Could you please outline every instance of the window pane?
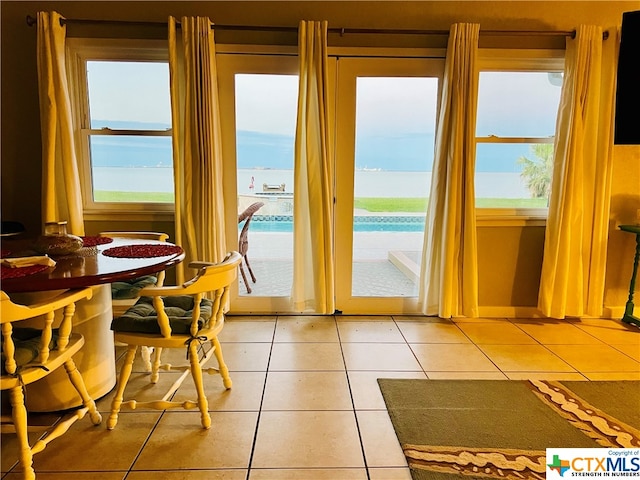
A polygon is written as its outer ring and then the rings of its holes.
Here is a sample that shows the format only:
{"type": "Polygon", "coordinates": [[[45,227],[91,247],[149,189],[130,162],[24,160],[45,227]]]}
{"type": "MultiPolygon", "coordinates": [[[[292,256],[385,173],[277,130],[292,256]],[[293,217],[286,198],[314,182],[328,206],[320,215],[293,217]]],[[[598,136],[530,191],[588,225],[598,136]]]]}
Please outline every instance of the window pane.
{"type": "MultiPolygon", "coordinates": [[[[88,96],[91,130],[104,128],[134,130],[167,130],[171,128],[171,119],[168,64],[163,62],[87,61],[88,96]]],[[[89,137],[91,173],[93,188],[93,198],[94,202],[157,203],[173,203],[173,176],[172,141],[170,136],[152,136],[146,135],[130,136],[117,135],[93,135],[89,137]]]]}
{"type": "MultiPolygon", "coordinates": [[[[245,270],[246,280],[252,290],[251,295],[256,296],[286,297],[290,296],[293,274],[293,189],[294,143],[297,108],[298,76],[292,75],[249,74],[236,74],[235,79],[236,121],[236,142],[238,214],[257,201],[264,203],[252,219],[248,231],[250,266],[257,280],[254,284],[250,272],[245,270]]],[[[243,276],[239,276],[239,295],[248,295],[248,290],[243,276]]],[[[243,222],[238,225],[239,233],[244,226],[243,222]]]]}
{"type": "Polygon", "coordinates": [[[352,295],[356,297],[413,297],[418,295],[418,281],[424,229],[424,222],[433,161],[437,96],[437,79],[420,77],[358,77],[356,100],[356,138],[354,196],[352,295]]]}
{"type": "Polygon", "coordinates": [[[562,78],[559,74],[547,72],[480,72],[476,135],[481,136],[494,135],[508,137],[550,137],[554,135],[561,88],[562,78]]]}
{"type": "Polygon", "coordinates": [[[552,170],[553,144],[497,144],[477,143],[476,155],[475,192],[477,208],[547,208],[550,190],[552,170]]]}
{"type": "Polygon", "coordinates": [[[173,177],[171,137],[119,136],[91,136],[90,140],[94,201],[101,202],[138,202],[173,203],[173,177]]]}
{"type": "Polygon", "coordinates": [[[87,61],[87,76],[91,121],[90,125],[93,130],[106,126],[123,129],[167,129],[171,127],[171,119],[168,63],[151,62],[87,61]]]}

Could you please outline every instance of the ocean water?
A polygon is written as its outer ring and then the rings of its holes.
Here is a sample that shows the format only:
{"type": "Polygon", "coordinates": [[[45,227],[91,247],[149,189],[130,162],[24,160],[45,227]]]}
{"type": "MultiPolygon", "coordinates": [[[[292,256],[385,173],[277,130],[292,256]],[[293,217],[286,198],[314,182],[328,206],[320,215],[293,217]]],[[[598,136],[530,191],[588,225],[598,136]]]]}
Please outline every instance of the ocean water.
{"type": "MultiPolygon", "coordinates": [[[[368,171],[360,170],[355,172],[355,197],[393,197],[397,198],[428,197],[431,181],[431,172],[368,171]]],[[[173,192],[172,168],[163,167],[94,167],[94,190],[111,191],[173,192]]],[[[530,195],[518,172],[477,172],[476,177],[476,198],[529,198],[530,195]]],[[[293,170],[247,169],[238,169],[237,175],[238,194],[251,194],[263,191],[263,184],[278,185],[285,183],[285,192],[293,192],[293,170]]]]}

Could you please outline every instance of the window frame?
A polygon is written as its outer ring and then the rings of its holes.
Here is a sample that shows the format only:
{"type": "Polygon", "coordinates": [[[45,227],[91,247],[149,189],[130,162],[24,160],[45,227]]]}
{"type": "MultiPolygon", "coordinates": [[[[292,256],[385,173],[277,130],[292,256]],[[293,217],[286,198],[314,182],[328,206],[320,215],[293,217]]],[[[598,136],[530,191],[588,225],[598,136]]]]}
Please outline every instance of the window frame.
{"type": "MultiPolygon", "coordinates": [[[[478,60],[478,79],[481,72],[564,72],[565,50],[523,49],[479,49],[478,60]]],[[[548,212],[548,208],[476,208],[476,216],[485,226],[502,225],[507,220],[511,226],[515,223],[526,225],[545,225],[548,212]]],[[[508,144],[517,143],[553,143],[556,136],[548,137],[512,137],[490,136],[481,137],[475,136],[476,152],[478,143],[504,143],[508,144]]]]}
{"type": "Polygon", "coordinates": [[[74,135],[76,154],[78,162],[84,214],[86,219],[95,220],[107,220],[116,217],[125,220],[139,220],[143,219],[170,220],[174,218],[174,203],[128,202],[96,202],[93,197],[93,187],[90,142],[90,136],[137,135],[149,137],[160,136],[172,136],[172,129],[162,130],[144,130],[92,129],[90,123],[89,101],[87,77],[87,61],[154,62],[169,62],[169,53],[166,41],[160,40],[85,38],[68,38],[67,43],[67,67],[73,115],[74,135]]]}

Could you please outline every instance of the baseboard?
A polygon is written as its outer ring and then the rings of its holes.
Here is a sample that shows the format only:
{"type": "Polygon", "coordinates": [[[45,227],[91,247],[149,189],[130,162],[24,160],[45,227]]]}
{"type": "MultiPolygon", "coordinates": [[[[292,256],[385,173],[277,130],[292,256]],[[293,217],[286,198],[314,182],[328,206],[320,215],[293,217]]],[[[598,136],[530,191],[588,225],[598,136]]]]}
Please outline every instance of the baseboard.
{"type": "MultiPolygon", "coordinates": [[[[488,318],[548,318],[544,315],[543,315],[537,307],[500,306],[480,306],[478,309],[479,313],[479,317],[488,318]]],[[[604,307],[602,316],[595,318],[616,319],[621,319],[624,312],[624,307],[604,307]]],[[[591,318],[585,316],[584,318],[591,318]]]]}

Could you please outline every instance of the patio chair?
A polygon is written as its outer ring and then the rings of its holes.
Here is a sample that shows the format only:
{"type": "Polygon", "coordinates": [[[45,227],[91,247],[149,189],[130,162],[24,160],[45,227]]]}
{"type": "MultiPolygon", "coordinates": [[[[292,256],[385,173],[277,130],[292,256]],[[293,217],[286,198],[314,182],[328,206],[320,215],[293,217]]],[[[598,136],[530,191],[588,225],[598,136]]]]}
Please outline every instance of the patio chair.
{"type": "Polygon", "coordinates": [[[150,408],[160,410],[172,408],[200,408],[202,428],[210,429],[211,421],[202,376],[203,372],[220,374],[227,389],[231,388],[232,384],[217,336],[223,328],[229,287],[237,277],[237,267],[243,259],[238,252],[230,252],[221,263],[191,262],[188,267],[200,269],[195,277],[179,286],[148,287],[140,292],[142,296],[123,316],[114,319],[111,327],[116,341],[128,345],[107,424],[109,430],[115,428],[121,408],[141,409],[150,408]],[[158,356],[164,348],[186,348],[189,365],[160,365],[158,361],[154,361],[151,382],[156,384],[159,371],[182,371],[182,375],[176,380],[161,399],[152,401],[124,400],[124,393],[131,374],[137,348],[144,346],[154,347],[158,356]],[[197,391],[197,400],[175,401],[170,400],[190,373],[197,391]],[[202,368],[214,354],[218,362],[218,368],[202,368]],[[199,359],[199,349],[203,349],[203,357],[199,359]],[[205,352],[208,342],[209,349],[205,352]]]}
{"type": "Polygon", "coordinates": [[[3,433],[6,429],[16,433],[19,445],[19,459],[23,472],[23,478],[27,480],[36,479],[33,467],[33,456],[46,448],[49,443],[67,432],[70,426],[89,412],[92,423],[97,426],[102,420],[94,401],[88,394],[84,381],[75,364],[72,356],[80,351],[85,342],[82,334],[72,333],[72,318],[75,312],[75,302],[93,297],[91,287],[66,291],[47,300],[32,304],[24,305],[14,303],[5,292],[0,291],[0,320],[2,327],[2,358],[0,384],[2,391],[8,390],[11,404],[11,422],[7,424],[3,423],[3,433]],[[25,387],[64,367],[70,382],[78,393],[82,401],[83,407],[67,414],[59,421],[49,427],[40,427],[47,432],[30,447],[27,433],[34,428],[28,424],[28,417],[25,402],[25,387]],[[19,321],[30,319],[43,325],[36,328],[19,326],[19,321]],[[62,310],[60,328],[52,329],[56,312],[62,310]]]}
{"type": "MultiPolygon", "coordinates": [[[[255,202],[248,207],[241,213],[238,216],[238,224],[245,222],[239,235],[239,252],[245,262],[253,283],[256,283],[256,278],[252,270],[248,260],[247,253],[249,248],[248,235],[249,226],[254,214],[265,204],[262,202],[255,202]]],[[[251,294],[252,290],[246,276],[241,262],[239,266],[240,270],[248,294],[251,294]]]]}

